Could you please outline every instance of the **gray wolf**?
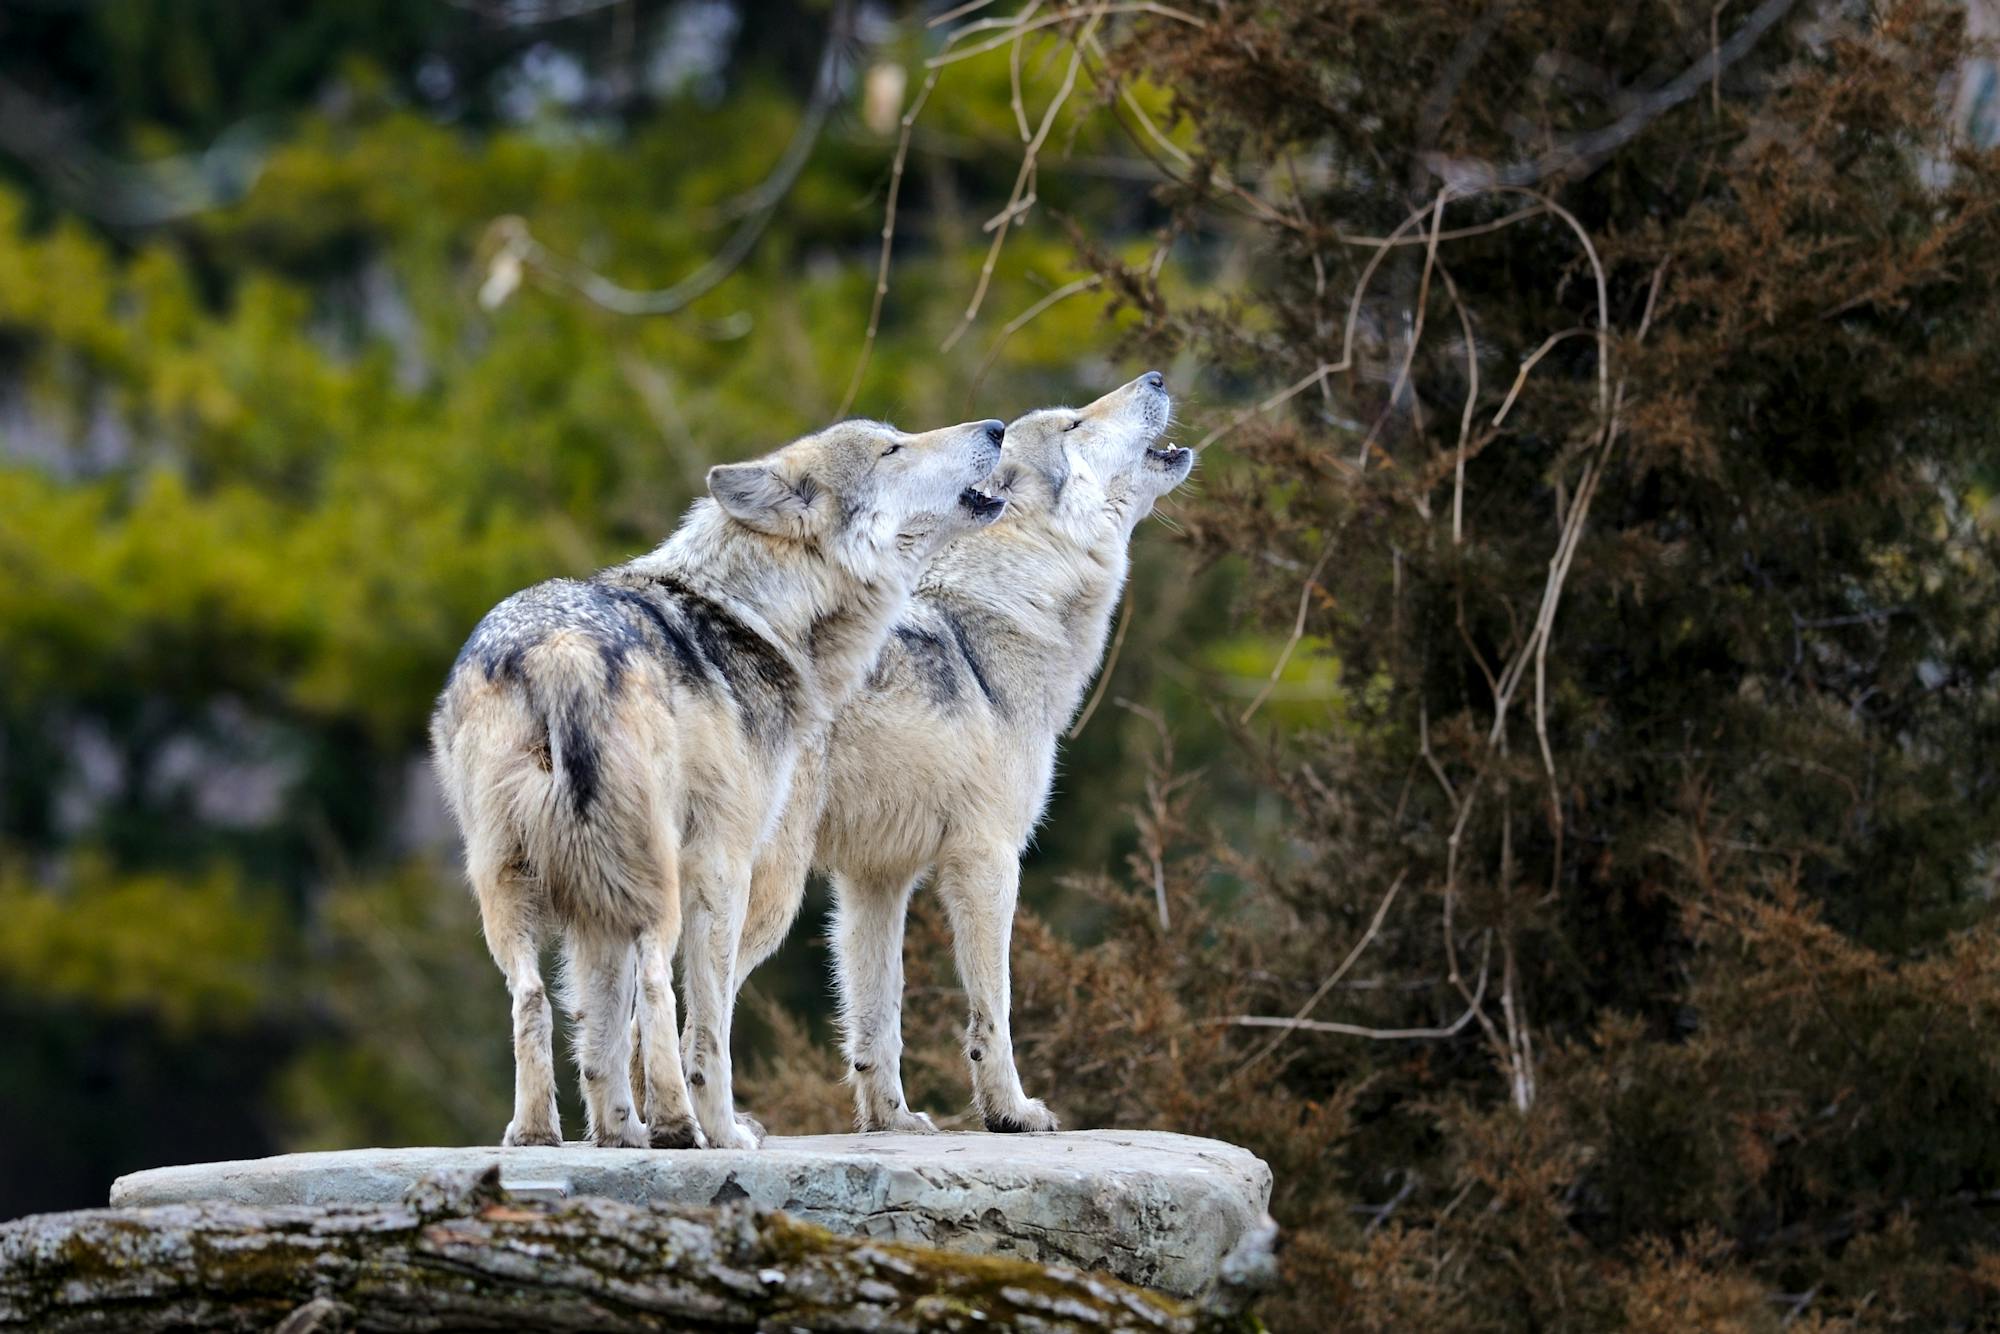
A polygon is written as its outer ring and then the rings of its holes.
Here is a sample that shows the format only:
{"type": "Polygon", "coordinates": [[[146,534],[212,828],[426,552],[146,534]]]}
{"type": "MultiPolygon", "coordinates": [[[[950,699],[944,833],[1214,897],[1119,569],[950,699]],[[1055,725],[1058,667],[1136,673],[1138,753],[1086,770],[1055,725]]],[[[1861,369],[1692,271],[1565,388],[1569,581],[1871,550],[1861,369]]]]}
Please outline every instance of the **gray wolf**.
{"type": "Polygon", "coordinates": [[[929,557],[946,541],[994,517],[1005,503],[971,490],[998,461],[1003,423],[988,420],[912,435],[873,421],[845,421],[758,460],[710,469],[708,493],[654,552],[584,580],[553,579],[505,599],[478,624],[453,667],[431,723],[435,767],[461,831],[487,943],[511,991],[516,1084],[504,1145],[560,1143],[551,1047],[551,1011],[537,959],[546,932],[562,933],[565,992],[591,1137],[601,1146],[754,1147],[759,1136],[733,1112],[729,1050],[731,987],[754,849],[783,809],[800,746],[812,746],[871,665],[929,557]],[[682,932],[686,1030],[678,1032],[670,963],[682,932]],[[636,1026],[644,1107],[634,1103],[632,1039],[636,1026]]]}
{"type": "Polygon", "coordinates": [[[1009,948],[1021,856],[1047,805],[1058,745],[1100,660],[1110,618],[1127,576],[1129,540],[1136,525],[1193,467],[1191,450],[1156,446],[1171,420],[1171,401],[1158,372],[1150,372],[1082,409],[1048,408],[1010,423],[994,487],[1008,507],[996,524],[949,544],[933,561],[866,680],[816,750],[803,755],[791,802],[754,871],[742,956],[746,973],[780,944],[797,912],[810,866],[830,874],[836,901],[833,929],[841,1023],[860,1129],[935,1130],[929,1118],[908,1108],[900,1079],[903,930],[910,894],[928,871],[946,907],[970,1014],[964,1042],[976,1109],[989,1131],[1054,1130],[1058,1119],[1020,1086],[1010,1036],[1009,948]]]}

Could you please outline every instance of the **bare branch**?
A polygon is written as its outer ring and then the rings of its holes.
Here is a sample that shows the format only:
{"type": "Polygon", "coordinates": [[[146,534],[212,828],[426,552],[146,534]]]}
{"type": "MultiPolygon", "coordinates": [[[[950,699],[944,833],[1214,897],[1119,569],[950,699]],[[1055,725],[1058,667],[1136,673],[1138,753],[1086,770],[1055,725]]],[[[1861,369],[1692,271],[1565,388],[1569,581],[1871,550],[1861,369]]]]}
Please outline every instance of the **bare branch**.
{"type": "Polygon", "coordinates": [[[971,381],[967,397],[969,403],[998,358],[1007,341],[1018,331],[1051,307],[1068,298],[1095,287],[1102,282],[1102,274],[1091,274],[1068,283],[1052,291],[1037,301],[1003,327],[971,381]]]}
{"type": "MultiPolygon", "coordinates": [[[[1389,910],[1406,880],[1407,872],[1403,870],[1395,877],[1364,932],[1340,963],[1322,982],[1292,1017],[1294,1023],[1305,1019],[1318,1004],[1346,975],[1377,936],[1389,910]]],[[[1292,1026],[1283,1026],[1278,1034],[1249,1058],[1225,1081],[1225,1085],[1233,1082],[1246,1071],[1268,1058],[1297,1028],[1292,1026]]]]}
{"type": "Polygon", "coordinates": [[[1132,619],[1135,601],[1128,593],[1110,649],[1100,670],[1097,683],[1088,701],[1067,733],[1067,739],[1073,740],[1078,737],[1097,707],[1112,678],[1114,669],[1132,619]]]}
{"type": "Polygon", "coordinates": [[[854,404],[878,336],[881,311],[888,288],[888,278],[900,191],[915,121],[939,80],[939,73],[933,69],[926,77],[910,107],[902,117],[898,144],[894,155],[886,203],[881,247],[869,318],[862,348],[836,417],[845,417],[854,404]]]}
{"type": "MultiPolygon", "coordinates": [[[[622,315],[657,316],[677,313],[719,286],[748,258],[783,198],[794,185],[819,138],[838,89],[841,52],[850,28],[850,0],[838,0],[833,12],[811,100],[789,143],[767,178],[743,198],[750,208],[724,246],[695,272],[667,289],[639,290],[624,287],[575,260],[556,254],[533,237],[525,220],[515,215],[498,219],[490,230],[500,246],[494,265],[528,265],[562,283],[599,307],[622,315]]],[[[504,299],[507,287],[496,288],[504,299]]]]}
{"type": "Polygon", "coordinates": [[[1269,679],[1247,707],[1239,719],[1239,725],[1246,725],[1275,688],[1285,667],[1303,637],[1312,591],[1319,586],[1318,579],[1337,542],[1337,535],[1329,538],[1321,554],[1309,573],[1301,592],[1298,611],[1291,634],[1273,666],[1269,679]]]}
{"type": "Polygon", "coordinates": [[[1450,192],[1448,187],[1436,195],[1431,211],[1432,222],[1417,294],[1413,309],[1412,326],[1405,355],[1391,388],[1383,410],[1361,444],[1356,461],[1357,469],[1366,470],[1369,452],[1381,427],[1395,407],[1408,380],[1423,333],[1427,310],[1431,276],[1435,268],[1442,217],[1450,192]]]}
{"type": "MultiPolygon", "coordinates": [[[[1032,11],[1031,7],[1011,17],[979,20],[956,30],[947,38],[946,49],[926,62],[927,66],[935,68],[969,59],[1004,47],[1026,33],[1061,23],[1078,15],[1078,9],[1071,7],[1029,22],[1025,16],[1032,11]],[[1000,30],[1006,34],[963,49],[953,49],[958,41],[977,32],[1000,30]]],[[[1146,0],[1131,3],[1116,3],[1091,6],[1092,17],[1145,13],[1166,18],[1198,28],[1207,28],[1205,21],[1189,13],[1146,0]]]]}
{"type": "Polygon", "coordinates": [[[1086,43],[1107,11],[1105,6],[1100,5],[1093,8],[1073,46],[1066,74],[1032,138],[1025,147],[1020,167],[1007,206],[997,218],[993,239],[983,263],[973,296],[959,323],[941,345],[941,350],[949,351],[971,326],[983,302],[1008,232],[1034,177],[1036,158],[1047,138],[1060,111],[1074,90],[1086,43]]]}
{"type": "Polygon", "coordinates": [[[1793,6],[1796,0],[1765,0],[1727,41],[1711,49],[1679,75],[1650,94],[1638,99],[1622,117],[1602,128],[1566,139],[1562,144],[1534,158],[1502,166],[1476,160],[1454,159],[1436,154],[1428,155],[1425,164],[1442,180],[1463,189],[1533,185],[1558,174],[1574,179],[1590,174],[1658,118],[1699,92],[1704,85],[1716,86],[1721,72],[1744,56],[1793,6]]]}
{"type": "Polygon", "coordinates": [[[1483,953],[1475,991],[1470,994],[1468,1008],[1450,1025],[1439,1027],[1392,1029],[1292,1017],[1241,1015],[1209,1020],[1209,1024],[1262,1028],[1273,1028],[1347,1036],[1379,1041],[1410,1040],[1441,1040],[1457,1036],[1476,1018],[1484,1019],[1480,1009],[1487,983],[1488,967],[1483,953]]]}

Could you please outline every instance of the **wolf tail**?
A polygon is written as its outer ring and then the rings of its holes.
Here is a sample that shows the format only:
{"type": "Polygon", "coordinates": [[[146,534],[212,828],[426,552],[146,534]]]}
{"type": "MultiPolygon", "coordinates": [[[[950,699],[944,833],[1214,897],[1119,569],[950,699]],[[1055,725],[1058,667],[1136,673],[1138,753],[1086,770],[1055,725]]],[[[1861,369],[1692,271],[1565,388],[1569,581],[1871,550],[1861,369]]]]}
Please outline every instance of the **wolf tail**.
{"type": "Polygon", "coordinates": [[[651,687],[608,659],[587,635],[557,633],[526,649],[505,688],[478,691],[462,701],[453,737],[440,742],[440,756],[459,782],[458,804],[469,844],[482,835],[504,839],[546,888],[549,905],[564,925],[634,930],[653,925],[678,908],[677,850],[667,783],[674,772],[671,724],[651,687]]]}

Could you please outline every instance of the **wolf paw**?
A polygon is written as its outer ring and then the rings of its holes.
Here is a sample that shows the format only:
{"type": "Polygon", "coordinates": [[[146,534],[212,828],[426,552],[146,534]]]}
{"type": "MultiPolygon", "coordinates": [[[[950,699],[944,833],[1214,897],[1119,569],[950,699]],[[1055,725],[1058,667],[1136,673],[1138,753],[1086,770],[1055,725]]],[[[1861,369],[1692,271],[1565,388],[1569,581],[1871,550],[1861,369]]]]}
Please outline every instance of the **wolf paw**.
{"type": "Polygon", "coordinates": [[[751,1135],[755,1141],[757,1147],[762,1147],[764,1141],[767,1137],[767,1131],[761,1122],[752,1116],[739,1111],[736,1115],[737,1126],[751,1135]]]}
{"type": "Polygon", "coordinates": [[[997,1109],[983,1112],[984,1128],[993,1133],[1053,1132],[1059,1129],[1059,1120],[1040,1099],[1027,1099],[1013,1107],[1003,1110],[997,1109]]]}
{"type": "Polygon", "coordinates": [[[867,1117],[860,1129],[865,1133],[879,1132],[915,1134],[938,1134],[939,1129],[928,1115],[904,1108],[867,1117]]]}
{"type": "Polygon", "coordinates": [[[561,1135],[557,1129],[550,1127],[521,1127],[511,1121],[503,1134],[501,1145],[507,1147],[524,1147],[529,1146],[560,1147],[562,1143],[561,1135]]]}
{"type": "Polygon", "coordinates": [[[743,1125],[738,1118],[733,1117],[723,1126],[721,1134],[708,1134],[709,1147],[719,1149],[753,1150],[760,1147],[760,1139],[743,1125]]]}
{"type": "Polygon", "coordinates": [[[648,1130],[645,1124],[627,1115],[618,1125],[599,1128],[594,1137],[594,1144],[600,1148],[647,1148],[650,1143],[648,1130]]]}
{"type": "Polygon", "coordinates": [[[651,1125],[650,1140],[651,1147],[659,1149],[697,1149],[707,1147],[707,1140],[692,1117],[683,1117],[670,1121],[664,1121],[651,1125]]]}

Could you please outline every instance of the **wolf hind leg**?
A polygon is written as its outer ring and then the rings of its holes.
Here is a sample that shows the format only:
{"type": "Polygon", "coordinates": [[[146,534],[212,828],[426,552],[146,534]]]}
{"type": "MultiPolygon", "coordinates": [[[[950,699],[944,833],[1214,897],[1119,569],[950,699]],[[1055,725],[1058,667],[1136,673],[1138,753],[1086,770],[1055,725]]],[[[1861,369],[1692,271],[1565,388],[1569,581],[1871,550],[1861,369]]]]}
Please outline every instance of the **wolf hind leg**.
{"type": "Polygon", "coordinates": [[[635,946],[624,932],[593,926],[572,926],[565,934],[566,976],[581,1012],[572,1037],[591,1139],[600,1147],[647,1147],[647,1129],[640,1119],[630,1080],[631,1058],[629,1047],[635,995],[635,946]]]}
{"type": "Polygon", "coordinates": [[[947,850],[937,866],[937,889],[944,902],[952,928],[957,969],[968,996],[970,1013],[964,1046],[971,1071],[974,1106],[989,1132],[1055,1131],[1059,1121],[1041,1100],[1028,1097],[1021,1086],[1013,1053],[1010,1023],[1010,944],[1019,883],[1019,854],[1011,847],[983,846],[947,850]]]}
{"type": "Polygon", "coordinates": [[[490,951],[510,991],[515,1075],[512,1118],[502,1135],[503,1146],[558,1145],[562,1142],[557,1104],[553,1052],[553,1014],[539,966],[540,912],[531,882],[492,849],[469,848],[473,885],[480,905],[483,931],[490,951]]]}
{"type": "Polygon", "coordinates": [[[679,1024],[672,980],[672,961],[679,932],[679,914],[676,909],[671,918],[641,932],[638,945],[639,985],[638,1033],[640,1046],[636,1068],[643,1071],[642,1082],[645,1095],[645,1116],[652,1148],[701,1148],[706,1142],[692,1107],[682,1065],[679,1024]]]}
{"type": "Polygon", "coordinates": [[[833,939],[845,1053],[855,1097],[857,1126],[861,1131],[937,1132],[929,1117],[908,1107],[900,1075],[903,978],[902,955],[907,908],[917,877],[833,876],[835,899],[833,939]]]}

